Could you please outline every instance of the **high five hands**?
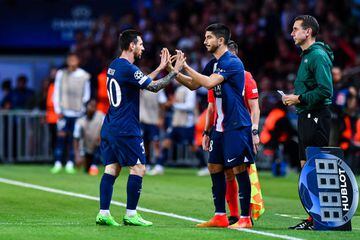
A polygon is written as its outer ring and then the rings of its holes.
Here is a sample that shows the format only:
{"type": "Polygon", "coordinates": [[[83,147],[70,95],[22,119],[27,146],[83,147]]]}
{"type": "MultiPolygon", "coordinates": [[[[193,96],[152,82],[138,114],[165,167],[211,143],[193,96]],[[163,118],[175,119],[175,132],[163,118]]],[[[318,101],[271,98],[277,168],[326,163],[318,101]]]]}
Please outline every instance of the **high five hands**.
{"type": "Polygon", "coordinates": [[[177,72],[180,72],[186,64],[186,58],[183,52],[179,50],[176,50],[176,54],[171,56],[166,67],[166,70],[169,72],[173,71],[177,72]],[[175,61],[175,65],[173,67],[173,65],[175,61]]]}

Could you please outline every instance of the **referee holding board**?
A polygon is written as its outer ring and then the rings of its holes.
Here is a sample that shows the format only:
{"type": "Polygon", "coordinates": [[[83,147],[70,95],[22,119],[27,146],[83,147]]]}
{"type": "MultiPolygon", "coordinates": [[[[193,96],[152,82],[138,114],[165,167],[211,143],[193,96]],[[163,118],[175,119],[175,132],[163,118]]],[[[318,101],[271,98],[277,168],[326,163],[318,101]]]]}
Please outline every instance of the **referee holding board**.
{"type": "MultiPolygon", "coordinates": [[[[316,42],[316,37],[319,31],[319,25],[317,21],[313,16],[307,15],[300,15],[295,18],[291,35],[294,39],[295,45],[299,46],[302,50],[301,57],[301,63],[298,70],[296,79],[294,83],[295,94],[283,95],[282,100],[284,104],[288,106],[295,105],[298,115],[299,152],[299,157],[302,168],[306,161],[305,150],[308,146],[323,147],[328,146],[329,142],[330,123],[331,117],[329,108],[333,91],[333,84],[331,71],[332,67],[332,62],[334,58],[333,53],[329,46],[321,42],[316,42]]],[[[311,216],[299,224],[289,228],[300,230],[313,230],[313,222],[311,216]]]]}

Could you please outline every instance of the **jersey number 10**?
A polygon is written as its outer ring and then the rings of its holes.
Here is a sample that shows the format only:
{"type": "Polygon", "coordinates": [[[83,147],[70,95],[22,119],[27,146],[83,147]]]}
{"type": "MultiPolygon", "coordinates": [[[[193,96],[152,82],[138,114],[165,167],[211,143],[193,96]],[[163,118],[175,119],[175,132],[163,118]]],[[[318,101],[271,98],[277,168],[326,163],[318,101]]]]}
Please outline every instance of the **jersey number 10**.
{"type": "Polygon", "coordinates": [[[109,99],[110,104],[114,107],[118,107],[120,105],[121,101],[121,90],[120,86],[116,80],[117,79],[111,78],[110,82],[109,83],[109,78],[107,78],[107,92],[109,99]],[[115,94],[116,98],[114,99],[113,91],[112,90],[114,85],[115,89],[115,94]]]}

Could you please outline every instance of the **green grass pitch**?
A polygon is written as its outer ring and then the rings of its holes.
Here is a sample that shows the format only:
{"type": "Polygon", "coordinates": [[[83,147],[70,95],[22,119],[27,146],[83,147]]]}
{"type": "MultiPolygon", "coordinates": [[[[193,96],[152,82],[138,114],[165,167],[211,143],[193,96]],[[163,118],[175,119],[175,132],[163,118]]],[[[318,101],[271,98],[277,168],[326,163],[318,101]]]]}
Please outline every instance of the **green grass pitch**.
{"type": "MultiPolygon", "coordinates": [[[[146,212],[141,214],[146,219],[154,222],[154,226],[146,228],[123,226],[117,228],[100,226],[95,226],[95,217],[98,211],[98,202],[87,199],[13,185],[0,182],[0,240],[23,239],[29,240],[42,239],[71,239],[136,240],[157,239],[162,240],[179,239],[204,239],[208,240],[231,239],[275,239],[280,237],[284,239],[306,239],[315,240],[319,239],[350,240],[360,239],[360,219],[358,210],[352,221],[353,225],[353,232],[332,232],[298,231],[287,230],[288,226],[295,224],[300,220],[295,218],[305,218],[305,213],[298,198],[297,189],[297,175],[293,173],[284,178],[273,178],[269,172],[260,172],[260,178],[266,209],[265,214],[256,222],[252,232],[248,232],[225,229],[201,229],[195,228],[195,222],[146,212]],[[273,235],[260,235],[264,233],[273,235]]],[[[168,169],[164,176],[145,176],[139,206],[149,209],[204,220],[209,219],[213,213],[210,177],[197,177],[195,169],[168,169]]],[[[16,165],[0,165],[0,178],[9,179],[55,189],[98,197],[100,177],[91,177],[81,172],[71,176],[64,173],[56,175],[49,174],[50,166],[16,165]]],[[[126,202],[126,185],[128,170],[124,169],[115,185],[113,201],[126,202]]],[[[125,211],[124,207],[112,205],[111,210],[113,216],[120,221],[125,211]]]]}

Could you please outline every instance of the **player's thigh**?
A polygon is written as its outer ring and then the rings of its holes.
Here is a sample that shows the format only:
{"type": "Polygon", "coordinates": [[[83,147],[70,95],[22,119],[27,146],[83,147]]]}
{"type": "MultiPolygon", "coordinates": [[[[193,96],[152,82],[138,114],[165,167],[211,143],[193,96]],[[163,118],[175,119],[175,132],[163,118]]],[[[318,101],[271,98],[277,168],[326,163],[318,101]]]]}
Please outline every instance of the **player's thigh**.
{"type": "Polygon", "coordinates": [[[120,165],[123,167],[128,166],[132,166],[136,165],[141,164],[145,165],[146,161],[145,151],[143,139],[141,137],[133,136],[125,136],[123,137],[119,137],[115,139],[112,149],[113,149],[120,165]]]}
{"type": "Polygon", "coordinates": [[[254,163],[254,158],[255,158],[253,150],[253,145],[251,131],[251,126],[247,127],[244,127],[237,129],[224,132],[223,140],[224,144],[224,164],[225,168],[230,168],[241,165],[244,163],[249,164],[254,163]]]}
{"type": "Polygon", "coordinates": [[[116,163],[118,163],[118,159],[114,150],[112,146],[112,143],[113,139],[103,138],[102,137],[100,144],[100,151],[102,164],[105,166],[116,163]]]}
{"type": "Polygon", "coordinates": [[[208,163],[211,164],[219,164],[224,165],[224,161],[223,144],[223,139],[222,137],[223,133],[214,131],[214,132],[211,133],[209,145],[209,156],[208,163]]]}

